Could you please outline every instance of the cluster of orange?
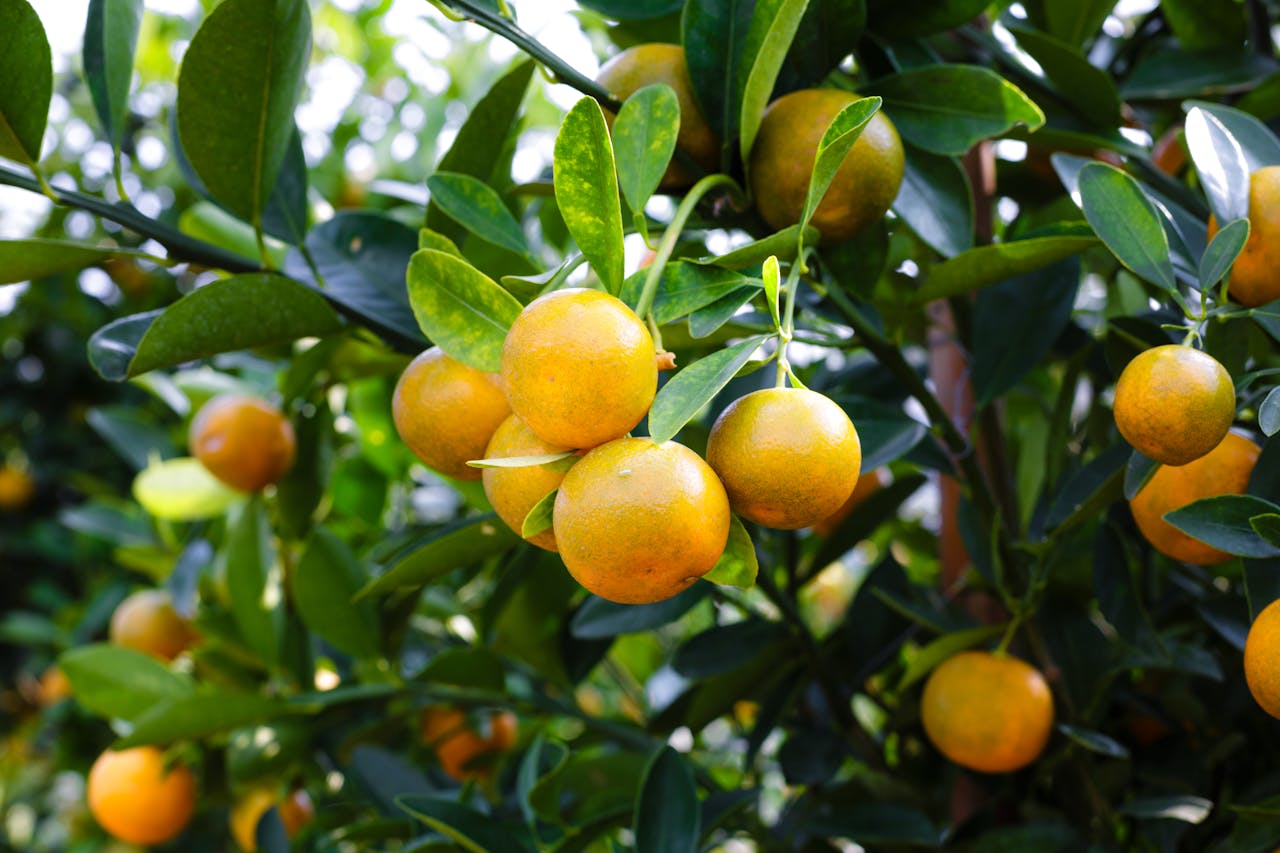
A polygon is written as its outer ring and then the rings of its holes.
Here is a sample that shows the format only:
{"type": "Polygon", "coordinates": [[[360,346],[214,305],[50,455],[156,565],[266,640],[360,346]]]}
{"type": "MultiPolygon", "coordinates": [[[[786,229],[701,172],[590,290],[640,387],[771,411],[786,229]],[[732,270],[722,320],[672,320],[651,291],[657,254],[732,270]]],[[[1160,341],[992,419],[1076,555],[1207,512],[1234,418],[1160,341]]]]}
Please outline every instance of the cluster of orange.
{"type": "Polygon", "coordinates": [[[856,430],[844,411],[826,397],[805,389],[777,388],[753,392],[728,406],[711,429],[706,461],[682,444],[626,436],[647,415],[657,388],[657,355],[647,327],[621,300],[600,291],[575,288],[551,292],[529,303],[512,325],[504,341],[500,376],[485,375],[432,348],[415,359],[401,376],[394,395],[393,416],[399,435],[422,461],[439,472],[465,479],[482,478],[487,496],[501,518],[519,534],[531,510],[556,489],[551,528],[529,533],[532,544],[560,553],[573,578],[595,594],[619,603],[648,603],[666,599],[687,588],[716,565],[727,543],[731,510],[766,526],[793,529],[812,525],[836,512],[855,490],[861,458],[856,430]],[[485,467],[482,474],[466,463],[518,458],[516,467],[485,467]]]}

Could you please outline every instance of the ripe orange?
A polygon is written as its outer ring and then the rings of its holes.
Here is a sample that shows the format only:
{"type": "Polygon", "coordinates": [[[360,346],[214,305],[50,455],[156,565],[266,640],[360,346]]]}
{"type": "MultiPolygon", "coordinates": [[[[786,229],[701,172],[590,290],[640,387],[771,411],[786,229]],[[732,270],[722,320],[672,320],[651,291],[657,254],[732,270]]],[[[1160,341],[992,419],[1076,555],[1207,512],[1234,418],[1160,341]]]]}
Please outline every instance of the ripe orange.
{"type": "MultiPolygon", "coordinates": [[[[521,532],[524,519],[535,505],[559,486],[564,477],[564,472],[545,465],[536,465],[516,468],[483,468],[483,484],[485,493],[500,518],[517,533],[521,532]]],[[[560,452],[564,449],[549,445],[534,435],[517,415],[511,415],[502,423],[494,434],[485,452],[485,458],[503,458],[545,455],[560,452]]],[[[553,552],[557,550],[553,529],[547,529],[528,540],[534,545],[553,552]]]]}
{"type": "Polygon", "coordinates": [[[488,719],[489,734],[483,735],[470,726],[465,712],[457,708],[426,708],[421,719],[421,731],[424,742],[433,747],[442,768],[448,775],[459,781],[475,778],[488,778],[492,773],[494,759],[501,753],[508,751],[515,745],[518,725],[515,715],[506,711],[491,713],[488,719]]]}
{"type": "Polygon", "coordinates": [[[887,468],[880,468],[861,475],[848,499],[833,513],[813,525],[814,532],[824,537],[832,534],[852,513],[859,505],[881,489],[892,480],[887,468]]]}
{"type": "Polygon", "coordinates": [[[1116,423],[1121,434],[1133,447],[1148,457],[1165,465],[1184,465],[1203,456],[1217,446],[1229,429],[1235,414],[1235,394],[1231,376],[1219,362],[1204,352],[1180,345],[1165,345],[1149,349],[1135,357],[1123,370],[1116,386],[1113,409],[1116,423]]]}
{"type": "Polygon", "coordinates": [[[191,451],[214,476],[228,485],[243,492],[256,492],[277,481],[293,464],[296,448],[295,434],[292,425],[276,407],[260,399],[233,393],[218,395],[205,404],[191,422],[189,440],[191,451]]]}
{"type": "Polygon", "coordinates": [[[48,667],[44,672],[38,682],[37,700],[41,707],[49,707],[62,701],[72,696],[72,686],[60,667],[55,664],[48,667]]]}
{"type": "Polygon", "coordinates": [[[481,470],[465,465],[467,461],[483,458],[486,447],[495,430],[511,412],[495,375],[483,373],[451,358],[438,347],[432,347],[419,355],[408,365],[397,383],[393,397],[393,418],[398,434],[414,454],[430,468],[455,479],[473,481],[481,479],[481,470]]]}
{"type": "MultiPolygon", "coordinates": [[[[1280,166],[1266,166],[1251,174],[1248,217],[1251,229],[1246,245],[1232,267],[1229,278],[1229,290],[1233,299],[1248,307],[1256,307],[1280,298],[1280,166]]],[[[1216,220],[1211,215],[1208,225],[1208,236],[1211,240],[1219,229],[1216,220]]]]}
{"type": "Polygon", "coordinates": [[[196,781],[189,769],[178,764],[166,772],[164,754],[156,747],[144,746],[116,752],[108,751],[101,754],[90,769],[87,785],[88,806],[93,817],[109,833],[121,841],[141,845],[161,844],[174,838],[182,832],[193,814],[196,800],[196,781]]]}
{"type": "Polygon", "coordinates": [[[0,510],[7,511],[16,511],[21,509],[29,503],[35,492],[35,483],[32,477],[25,470],[8,465],[0,465],[0,510]]]}
{"type": "Polygon", "coordinates": [[[502,384],[512,409],[537,437],[553,446],[578,449],[590,448],[627,434],[645,416],[656,394],[657,376],[654,345],[648,329],[624,302],[600,291],[578,288],[555,291],[538,298],[525,307],[509,330],[504,343],[501,366],[502,384]]]}
{"type": "Polygon", "coordinates": [[[244,853],[255,853],[257,848],[256,839],[257,826],[264,814],[272,807],[276,807],[287,836],[292,839],[315,815],[311,799],[305,790],[298,789],[284,797],[280,797],[277,792],[269,788],[255,788],[237,800],[230,811],[229,822],[232,836],[244,853]]]}
{"type": "Polygon", "coordinates": [[[715,473],[695,452],[673,441],[658,445],[646,438],[622,438],[591,450],[566,475],[555,500],[554,531],[564,564],[578,583],[596,595],[618,603],[635,604],[662,601],[683,591],[714,567],[727,544],[730,516],[727,494],[715,473]]]}
{"type": "Polygon", "coordinates": [[[1280,719],[1280,599],[1271,603],[1260,612],[1254,621],[1247,636],[1243,661],[1246,682],[1252,695],[1262,709],[1272,716],[1280,719]]]}
{"type": "Polygon", "coordinates": [[[752,392],[728,405],[713,424],[707,447],[707,460],[724,483],[733,510],[745,518],[768,527],[790,530],[814,525],[838,510],[854,491],[861,465],[861,449],[856,429],[844,411],[826,396],[801,388],[769,388],[752,392]]]}
{"type": "Polygon", "coordinates": [[[122,601],[112,614],[109,629],[109,639],[111,643],[140,651],[162,660],[170,661],[194,643],[196,635],[191,625],[174,610],[167,592],[155,588],[135,592],[122,601]]]}
{"type": "Polygon", "coordinates": [[[921,711],[923,725],[931,742],[953,762],[977,771],[988,773],[1010,772],[1028,765],[1039,756],[1047,742],[1053,726],[1054,710],[1050,689],[1039,671],[1021,660],[1004,655],[978,651],[966,651],[949,658],[931,673],[924,688],[921,711]]]}
{"type": "MultiPolygon", "coordinates": [[[[847,91],[832,89],[804,89],[782,96],[767,107],[750,155],[750,185],[759,213],[772,228],[780,230],[800,221],[819,142],[829,124],[857,96],[847,91]]],[[[811,221],[827,242],[851,238],[881,218],[895,200],[904,175],[904,150],[894,125],[881,111],[874,115],[844,159],[811,221]]]]}
{"type": "MultiPolygon", "coordinates": [[[[655,84],[666,84],[674,90],[679,103],[680,117],[677,145],[705,170],[711,173],[719,169],[720,141],[708,124],[697,103],[688,71],[683,48],[675,44],[650,43],[633,46],[614,56],[600,70],[595,81],[618,100],[623,101],[643,87],[655,84]]],[[[673,158],[660,185],[666,189],[676,189],[692,185],[695,175],[673,158]]],[[[606,117],[612,125],[613,115],[606,112],[606,117]]]]}
{"type": "Polygon", "coordinates": [[[1187,535],[1162,519],[1165,514],[1201,499],[1220,495],[1244,493],[1261,449],[1253,441],[1234,433],[1228,433],[1217,447],[1204,456],[1186,465],[1161,467],[1130,502],[1130,508],[1141,533],[1155,549],[1176,560],[1202,566],[1214,565],[1229,560],[1231,556],[1187,535]]]}

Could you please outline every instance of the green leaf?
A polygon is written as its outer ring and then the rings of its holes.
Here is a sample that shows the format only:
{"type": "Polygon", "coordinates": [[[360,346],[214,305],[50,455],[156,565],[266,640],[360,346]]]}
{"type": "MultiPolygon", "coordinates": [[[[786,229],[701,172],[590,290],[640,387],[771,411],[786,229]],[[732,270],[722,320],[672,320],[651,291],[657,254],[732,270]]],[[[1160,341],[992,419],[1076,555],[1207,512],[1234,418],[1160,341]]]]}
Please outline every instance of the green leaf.
{"type": "Polygon", "coordinates": [[[779,308],[779,295],[781,284],[781,278],[777,256],[770,256],[765,261],[763,267],[763,277],[765,298],[775,329],[781,330],[781,322],[779,308]]]}
{"type": "Polygon", "coordinates": [[[118,381],[164,367],[169,367],[227,352],[286,343],[303,337],[328,335],[344,325],[325,298],[308,287],[282,276],[260,272],[224,278],[195,290],[162,311],[124,318],[99,329],[89,340],[91,364],[107,379],[118,381]]]}
{"type": "Polygon", "coordinates": [[[530,539],[542,532],[552,528],[554,507],[555,502],[559,489],[550,492],[541,499],[530,509],[522,523],[521,534],[522,538],[530,539]]]}
{"type": "Polygon", "coordinates": [[[730,531],[725,550],[716,564],[702,579],[720,585],[726,585],[746,589],[754,586],[759,569],[758,559],[749,533],[736,515],[731,515],[730,531]]]}
{"type": "Polygon", "coordinates": [[[380,653],[380,632],[372,609],[363,603],[353,603],[352,599],[366,581],[365,573],[347,544],[329,531],[320,529],[313,532],[289,578],[291,598],[305,626],[339,650],[358,658],[372,658],[380,653]]]}
{"type": "Polygon", "coordinates": [[[1280,548],[1280,514],[1274,513],[1265,513],[1249,518],[1250,524],[1256,533],[1268,543],[1280,548]]]}
{"type": "Polygon", "coordinates": [[[870,120],[880,108],[882,101],[877,97],[857,99],[842,109],[832,120],[819,142],[799,225],[807,225],[826,193],[840,166],[870,120]]]}
{"type": "Polygon", "coordinates": [[[771,99],[777,78],[798,29],[809,0],[756,0],[742,55],[742,63],[739,67],[741,95],[741,109],[739,123],[739,136],[742,162],[748,163],[765,108],[771,99]]]}
{"type": "Polygon", "coordinates": [[[474,565],[502,552],[519,543],[520,539],[492,514],[473,519],[465,519],[444,529],[436,531],[417,541],[394,558],[385,573],[371,581],[358,593],[357,598],[380,595],[399,589],[419,587],[458,568],[474,565]]]}
{"type": "Polygon", "coordinates": [[[675,91],[665,84],[656,84],[640,88],[623,103],[612,128],[612,142],[622,194],[631,210],[639,215],[660,183],[675,150],[681,120],[679,104],[675,91]]]}
{"type": "Polygon", "coordinates": [[[754,0],[702,0],[694,3],[685,3],[681,21],[681,38],[689,74],[697,100],[708,123],[722,141],[722,166],[728,167],[727,143],[737,138],[741,113],[742,95],[740,80],[744,46],[755,6],[754,0]]]}
{"type": "MultiPolygon", "coordinates": [[[[794,259],[797,255],[801,229],[799,225],[792,225],[765,238],[759,239],[719,256],[711,256],[695,259],[689,262],[706,265],[714,265],[733,270],[746,269],[762,263],[770,256],[776,256],[780,262],[788,262],[794,259]]],[[[807,225],[803,230],[803,244],[810,246],[815,245],[820,237],[820,231],[807,225]]]]}
{"type": "Polygon", "coordinates": [[[154,705],[145,713],[138,716],[130,733],[113,744],[113,748],[122,749],[145,744],[166,744],[181,740],[191,740],[224,733],[243,726],[265,722],[295,711],[287,703],[256,694],[203,690],[165,700],[154,705]]]}
{"type": "Polygon", "coordinates": [[[817,816],[809,824],[810,831],[825,835],[847,838],[863,846],[905,844],[936,848],[941,842],[942,835],[925,814],[911,807],[882,802],[853,805],[836,813],[817,816]]]}
{"type": "Polygon", "coordinates": [[[1219,283],[1227,274],[1247,242],[1250,232],[1250,222],[1246,219],[1239,219],[1230,222],[1216,234],[1206,249],[1200,260],[1198,272],[1199,283],[1202,291],[1209,291],[1219,283]]]}
{"type": "Polygon", "coordinates": [[[124,135],[134,58],[143,12],[143,0],[90,0],[84,34],[82,57],[85,76],[95,110],[111,144],[118,152],[124,135]]]}
{"type": "Polygon", "coordinates": [[[1063,3],[1056,0],[1028,0],[1024,5],[1032,24],[1071,45],[1082,46],[1096,34],[1115,6],[1114,0],[1081,0],[1071,3],[1063,3]]]}
{"type": "Polygon", "coordinates": [[[1280,141],[1267,125],[1248,113],[1222,104],[1192,100],[1184,103],[1184,109],[1198,109],[1216,119],[1218,123],[1241,147],[1250,173],[1269,165],[1280,165],[1280,141]]]}
{"type": "Polygon", "coordinates": [[[621,635],[649,631],[668,624],[681,617],[710,594],[711,586],[707,584],[696,584],[672,598],[652,604],[640,605],[627,605],[615,603],[590,595],[575,613],[570,624],[570,633],[577,639],[603,639],[621,635]]]}
{"type": "Polygon", "coordinates": [[[1082,211],[1097,234],[1121,263],[1137,275],[1169,292],[1176,291],[1176,282],[1169,251],[1169,244],[1157,209],[1134,179],[1115,167],[1101,163],[1091,163],[1082,168],[1079,174],[1079,187],[1082,211]]]}
{"type": "Polygon", "coordinates": [[[419,230],[418,249],[431,249],[441,251],[465,259],[461,251],[453,240],[446,236],[429,228],[425,227],[419,230]]]}
{"type": "Polygon", "coordinates": [[[973,247],[974,216],[972,192],[964,169],[956,159],[932,154],[908,144],[905,148],[905,167],[903,180],[892,209],[925,243],[945,257],[951,258],[973,247]]]}
{"type": "Polygon", "coordinates": [[[63,240],[35,238],[29,239],[0,241],[0,284],[10,284],[34,280],[61,273],[76,271],[99,263],[111,257],[140,256],[137,252],[111,247],[97,247],[63,240]]]}
{"type": "Polygon", "coordinates": [[[609,132],[599,105],[593,98],[583,97],[567,114],[556,137],[553,166],[555,198],[569,232],[609,292],[616,295],[620,291],[624,274],[624,256],[623,235],[617,177],[609,132]]]}
{"type": "Polygon", "coordinates": [[[1159,463],[1134,450],[1126,466],[1124,481],[1124,498],[1131,501],[1150,480],[1160,467],[1159,463]]]}
{"type": "MultiPolygon", "coordinates": [[[[488,183],[494,176],[494,171],[518,121],[520,108],[536,65],[531,60],[522,62],[501,78],[476,104],[459,130],[452,144],[437,166],[437,171],[464,174],[488,183]]],[[[453,240],[461,240],[462,232],[433,201],[426,208],[426,226],[453,240]]],[[[421,248],[440,248],[435,246],[421,248]]]]}
{"type": "Polygon", "coordinates": [[[492,468],[497,469],[506,468],[516,468],[536,466],[548,466],[558,470],[567,470],[571,465],[562,468],[554,463],[559,463],[576,456],[576,451],[564,451],[554,453],[528,456],[506,457],[499,457],[468,461],[467,466],[481,469],[492,468]]]}
{"type": "Polygon", "coordinates": [[[1108,757],[1122,759],[1128,758],[1130,753],[1126,747],[1112,738],[1100,732],[1065,724],[1058,724],[1057,729],[1072,741],[1087,750],[1108,757]]]}
{"type": "Polygon", "coordinates": [[[501,693],[505,688],[505,676],[502,662],[494,652],[483,646],[450,648],[438,653],[418,675],[417,679],[425,684],[437,685],[441,684],[501,693]]]}
{"type": "Polygon", "coordinates": [[[488,853],[496,851],[532,851],[532,847],[524,836],[513,834],[491,815],[484,814],[451,799],[415,794],[396,796],[395,801],[401,809],[424,823],[433,830],[446,836],[469,853],[488,853]]]}
{"type": "Polygon", "coordinates": [[[464,174],[438,171],[426,180],[433,203],[459,224],[485,241],[519,254],[528,254],[528,248],[522,229],[495,189],[478,179],[464,174]]]}
{"type": "Polygon", "coordinates": [[[651,759],[642,778],[633,827],[636,853],[692,853],[697,850],[700,831],[700,808],[693,773],[686,759],[669,746],[664,745],[651,759]]]}
{"type": "Polygon", "coordinates": [[[876,32],[896,39],[907,39],[930,35],[954,28],[972,19],[982,12],[989,4],[988,0],[868,0],[868,28],[876,32]]]}
{"type": "Polygon", "coordinates": [[[453,358],[479,370],[494,373],[500,369],[502,347],[507,331],[522,309],[520,303],[507,291],[464,260],[439,250],[419,250],[410,260],[407,276],[410,304],[423,332],[453,358]]]}
{"type": "Polygon", "coordinates": [[[157,704],[192,692],[194,686],[187,676],[170,670],[164,664],[141,652],[128,648],[105,644],[93,644],[71,649],[60,656],[57,664],[70,682],[77,702],[91,713],[105,717],[133,720],[157,704]]]}
{"type": "Polygon", "coordinates": [[[1280,549],[1259,537],[1249,520],[1255,516],[1280,512],[1280,507],[1259,498],[1246,495],[1221,495],[1199,500],[1166,514],[1163,519],[1183,532],[1219,550],[1230,554],[1254,558],[1267,558],[1280,556],[1280,549]]]}
{"type": "Polygon", "coordinates": [[[24,0],[0,0],[0,88],[0,156],[32,166],[38,162],[53,91],[53,80],[51,50],[41,20],[30,4],[24,0]]]}
{"type": "Polygon", "coordinates": [[[1188,112],[1185,122],[1185,137],[1190,154],[1214,214],[1219,224],[1249,217],[1250,176],[1249,165],[1240,144],[1216,116],[1197,107],[1188,112]]]}
{"type": "Polygon", "coordinates": [[[1121,123],[1121,101],[1114,81],[1110,74],[1090,62],[1078,47],[1035,29],[1010,26],[1009,30],[1015,37],[1020,45],[1041,67],[1045,75],[1059,93],[1088,121],[1094,125],[1109,129],[1118,127],[1121,123]]]}
{"type": "Polygon", "coordinates": [[[1264,399],[1258,410],[1258,425],[1266,436],[1273,436],[1280,431],[1280,385],[1270,391],[1264,399]]]}
{"type": "Polygon", "coordinates": [[[720,299],[745,287],[755,293],[762,284],[761,280],[717,267],[680,262],[670,264],[664,269],[662,280],[653,305],[653,317],[660,324],[666,324],[687,316],[714,303],[720,299]]]}
{"type": "Polygon", "coordinates": [[[910,659],[897,686],[898,691],[903,691],[927,676],[941,663],[959,653],[997,638],[1005,631],[1006,625],[987,625],[946,634],[934,640],[922,648],[910,659]]]}
{"type": "Polygon", "coordinates": [[[1141,819],[1159,819],[1174,820],[1192,824],[1202,823],[1212,812],[1214,807],[1213,802],[1204,798],[1188,795],[1181,796],[1155,797],[1142,798],[1123,803],[1116,807],[1117,812],[1141,819]]]}
{"type": "Polygon", "coordinates": [[[884,98],[885,108],[902,137],[916,146],[937,154],[956,156],[963,154],[978,141],[998,136],[1020,124],[1032,133],[1045,123],[1045,115],[1030,98],[1014,85],[989,69],[971,65],[936,64],[878,80],[873,88],[884,98]]]}
{"type": "Polygon", "coordinates": [[[664,17],[679,11],[684,4],[683,0],[579,0],[579,5],[599,12],[604,16],[622,21],[634,21],[647,20],[664,17]]]}
{"type": "Polygon", "coordinates": [[[179,454],[170,438],[169,431],[153,423],[144,410],[125,404],[96,407],[88,410],[85,417],[86,423],[124,460],[136,471],[145,468],[152,459],[171,459],[179,454]]]}
{"type": "Polygon", "coordinates": [[[191,521],[219,516],[244,496],[228,487],[210,473],[199,460],[191,457],[153,461],[134,478],[131,491],[135,499],[151,516],[168,521],[191,521]]]}
{"type": "Polygon", "coordinates": [[[233,618],[243,640],[269,664],[278,661],[284,629],[284,593],[282,571],[271,543],[271,529],[262,500],[255,498],[235,508],[228,517],[226,539],[218,555],[225,574],[233,618]]]}
{"type": "Polygon", "coordinates": [[[293,114],[302,90],[311,44],[311,26],[308,5],[302,0],[224,0],[206,17],[184,54],[178,82],[177,126],[184,151],[213,198],[242,219],[258,225],[285,158],[294,129],[293,114]]]}
{"type": "Polygon", "coordinates": [[[1082,252],[1098,244],[1098,238],[1091,236],[1063,236],[1026,239],[970,249],[932,268],[923,286],[914,295],[913,300],[917,305],[940,298],[963,294],[994,285],[1004,280],[1029,273],[1082,252]]]}
{"type": "Polygon", "coordinates": [[[810,0],[791,45],[779,76],[776,91],[786,92],[819,85],[857,48],[865,27],[867,14],[865,0],[810,0]]]}
{"type": "Polygon", "coordinates": [[[1255,51],[1236,49],[1206,52],[1182,50],[1167,44],[1159,50],[1148,52],[1133,65],[1120,89],[1124,100],[1158,100],[1213,96],[1247,91],[1264,80],[1276,70],[1274,60],[1255,51]]]}
{"type": "Polygon", "coordinates": [[[757,618],[748,618],[731,624],[713,626],[683,642],[671,656],[670,666],[679,674],[690,679],[706,679],[728,672],[746,664],[775,645],[788,643],[787,632],[780,623],[757,618]]]}
{"type": "Polygon", "coordinates": [[[715,397],[742,368],[768,336],[760,335],[745,340],[707,356],[681,370],[659,390],[648,415],[650,432],[654,442],[660,444],[672,438],[715,397]]]}

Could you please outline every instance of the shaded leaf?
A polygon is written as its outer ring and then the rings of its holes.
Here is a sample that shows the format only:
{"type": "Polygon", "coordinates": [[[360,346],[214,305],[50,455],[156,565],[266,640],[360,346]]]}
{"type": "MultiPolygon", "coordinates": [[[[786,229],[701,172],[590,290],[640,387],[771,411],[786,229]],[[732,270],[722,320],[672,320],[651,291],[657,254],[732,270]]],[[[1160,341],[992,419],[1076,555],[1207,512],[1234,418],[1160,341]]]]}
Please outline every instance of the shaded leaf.
{"type": "Polygon", "coordinates": [[[1091,236],[1058,236],[1026,239],[970,249],[933,268],[922,286],[913,296],[916,304],[969,292],[993,285],[1010,278],[1026,274],[1082,252],[1098,244],[1098,238],[1091,236]]]}
{"type": "Polygon", "coordinates": [[[483,814],[466,805],[441,797],[411,794],[396,797],[395,802],[406,812],[458,844],[464,850],[474,853],[489,853],[493,851],[532,851],[533,847],[523,835],[510,832],[490,815],[483,814]]]}
{"type": "Polygon", "coordinates": [[[169,670],[164,664],[141,652],[129,648],[101,643],[77,647],[66,652],[58,659],[58,665],[70,682],[77,702],[90,712],[104,717],[133,720],[160,702],[192,693],[193,686],[189,677],[169,670]]]}
{"type": "Polygon", "coordinates": [[[1170,257],[1168,241],[1156,208],[1135,180],[1120,170],[1106,164],[1095,163],[1084,166],[1079,173],[1079,188],[1082,210],[1094,230],[1120,262],[1140,277],[1168,291],[1176,290],[1176,282],[1170,257]]]}
{"type": "Polygon", "coordinates": [[[112,744],[118,749],[147,744],[167,744],[179,740],[190,740],[228,732],[239,727],[264,722],[293,711],[287,703],[255,694],[202,690],[162,701],[137,717],[130,733],[112,744]]]}
{"type": "Polygon", "coordinates": [[[1073,742],[1092,752],[1109,757],[1122,759],[1129,757],[1129,750],[1123,745],[1103,733],[1066,724],[1059,724],[1056,728],[1073,742]]]}
{"type": "Polygon", "coordinates": [[[1280,556],[1280,549],[1259,537],[1250,523],[1250,519],[1259,515],[1280,512],[1280,507],[1259,498],[1246,495],[1221,495],[1196,501],[1166,514],[1163,519],[1183,532],[1225,553],[1254,558],[1267,558],[1280,556]]]}
{"type": "Polygon", "coordinates": [[[1186,795],[1185,796],[1151,797],[1138,799],[1118,805],[1116,811],[1141,819],[1170,819],[1192,824],[1199,824],[1212,812],[1214,804],[1209,799],[1186,795]]]}
{"type": "MultiPolygon", "coordinates": [[[[709,125],[727,147],[737,137],[741,117],[742,89],[740,85],[742,56],[756,0],[702,0],[684,4],[681,25],[681,39],[695,96],[709,125]]],[[[721,165],[728,166],[727,149],[721,165]]]]}
{"type": "Polygon", "coordinates": [[[143,0],[90,0],[84,34],[82,54],[85,77],[95,110],[108,138],[117,151],[123,141],[134,58],[143,12],[143,0]]]}
{"type": "Polygon", "coordinates": [[[644,773],[633,826],[636,853],[692,853],[696,850],[700,832],[700,809],[693,774],[686,759],[669,746],[663,746],[651,760],[644,773]]]}
{"type": "Polygon", "coordinates": [[[1121,124],[1121,101],[1114,81],[1110,74],[1090,63],[1082,51],[1072,44],[1058,39],[1051,35],[1031,28],[1010,26],[1009,30],[1015,37],[1020,45],[1041,67],[1058,92],[1086,119],[1095,125],[1106,128],[1115,128],[1121,124]]]}
{"type": "Polygon", "coordinates": [[[417,587],[458,568],[474,565],[508,549],[521,540],[494,516],[490,514],[474,519],[464,519],[443,529],[430,533],[395,556],[385,573],[371,581],[359,592],[358,598],[384,594],[398,589],[417,587]]]}
{"type": "Polygon", "coordinates": [[[946,258],[951,258],[973,247],[974,214],[972,194],[967,175],[957,160],[930,153],[908,144],[904,146],[906,155],[903,181],[893,205],[894,212],[928,245],[946,258]]]}
{"type": "Polygon", "coordinates": [[[651,630],[673,622],[705,598],[712,591],[709,584],[696,584],[672,598],[652,604],[640,605],[621,605],[595,596],[589,596],[578,609],[571,620],[570,629],[573,636],[580,639],[599,639],[651,630]]]}
{"type": "Polygon", "coordinates": [[[366,582],[365,573],[347,544],[329,531],[321,529],[314,532],[309,538],[301,556],[289,576],[290,594],[299,616],[308,629],[339,650],[358,658],[370,658],[379,654],[379,629],[371,607],[351,600],[366,582]]]}
{"type": "Polygon", "coordinates": [[[99,263],[111,257],[122,256],[133,256],[140,253],[112,247],[97,247],[64,240],[33,238],[29,239],[0,241],[0,284],[9,284],[33,280],[61,273],[76,271],[99,263]]]}
{"type": "Polygon", "coordinates": [[[1273,436],[1280,431],[1280,385],[1270,391],[1259,407],[1258,414],[1258,425],[1266,436],[1273,436]]]}
{"type": "Polygon", "coordinates": [[[1208,291],[1226,276],[1248,240],[1251,225],[1247,219],[1239,219],[1230,222],[1215,235],[1199,262],[1198,275],[1200,286],[1203,291],[1208,291]]]}
{"type": "Polygon", "coordinates": [[[226,539],[218,555],[231,601],[231,613],[245,643],[269,664],[278,661],[284,631],[283,578],[271,540],[271,530],[262,501],[256,498],[235,508],[228,518],[226,539]]]}

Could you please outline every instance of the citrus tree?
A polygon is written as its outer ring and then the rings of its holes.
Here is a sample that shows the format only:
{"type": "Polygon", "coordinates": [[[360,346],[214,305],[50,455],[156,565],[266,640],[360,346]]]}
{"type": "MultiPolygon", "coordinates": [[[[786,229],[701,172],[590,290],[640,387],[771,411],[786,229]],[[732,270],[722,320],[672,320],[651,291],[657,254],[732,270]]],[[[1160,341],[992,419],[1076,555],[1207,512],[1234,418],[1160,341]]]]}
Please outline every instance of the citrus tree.
{"type": "Polygon", "coordinates": [[[9,592],[0,805],[9,849],[378,850],[1273,850],[1280,841],[1274,719],[1280,711],[1280,364],[1280,138],[1280,71],[1265,1],[581,0],[552,26],[584,35],[603,64],[594,77],[520,22],[535,2],[236,0],[182,4],[87,0],[80,55],[67,63],[45,33],[55,4],[0,0],[0,184],[37,214],[0,243],[0,283],[27,283],[0,315],[0,560],[9,592]]]}

